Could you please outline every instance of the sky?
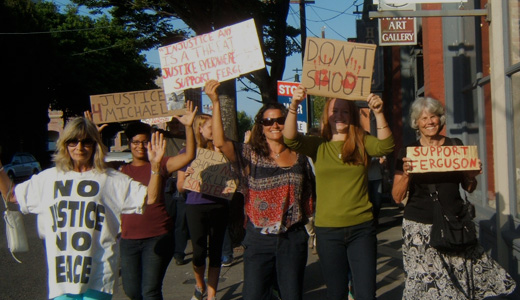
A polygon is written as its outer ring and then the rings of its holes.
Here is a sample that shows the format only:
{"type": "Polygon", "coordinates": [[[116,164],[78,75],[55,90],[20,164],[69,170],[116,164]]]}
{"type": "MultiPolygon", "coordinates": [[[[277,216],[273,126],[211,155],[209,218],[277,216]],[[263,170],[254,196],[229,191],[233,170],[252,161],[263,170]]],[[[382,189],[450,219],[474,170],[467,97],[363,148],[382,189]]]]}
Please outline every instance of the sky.
{"type": "MultiPolygon", "coordinates": [[[[355,19],[360,16],[353,13],[358,5],[357,9],[361,12],[362,8],[363,0],[315,0],[313,4],[306,4],[306,17],[307,37],[321,37],[324,30],[325,38],[345,41],[347,38],[356,37],[355,19]]],[[[252,117],[255,115],[262,104],[256,101],[261,101],[261,97],[258,93],[242,91],[243,86],[237,80],[237,111],[246,111],[246,114],[252,117]]],[[[282,80],[287,81],[294,81],[296,72],[294,70],[298,69],[301,79],[302,57],[300,53],[287,57],[285,71],[282,80]]],[[[290,4],[290,8],[287,20],[288,24],[296,28],[300,28],[300,17],[299,4],[290,4]]],[[[147,58],[147,62],[154,67],[160,68],[160,62],[158,50],[154,49],[144,53],[147,58]]],[[[210,100],[203,96],[203,104],[209,104],[210,100]]],[[[242,79],[250,86],[253,87],[246,79],[242,79]]],[[[179,28],[187,28],[182,25],[179,24],[179,28]]]]}

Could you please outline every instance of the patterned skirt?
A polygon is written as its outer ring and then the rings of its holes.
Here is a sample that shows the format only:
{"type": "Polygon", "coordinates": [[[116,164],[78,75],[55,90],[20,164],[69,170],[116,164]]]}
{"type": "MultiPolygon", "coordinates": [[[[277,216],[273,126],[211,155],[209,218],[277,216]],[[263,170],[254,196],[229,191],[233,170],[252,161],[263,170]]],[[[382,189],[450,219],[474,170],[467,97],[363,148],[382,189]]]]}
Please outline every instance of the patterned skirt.
{"type": "Polygon", "coordinates": [[[442,254],[429,245],[431,225],[416,222],[404,219],[402,227],[403,237],[403,260],[406,279],[403,294],[403,299],[412,300],[469,299],[482,299],[492,296],[509,294],[514,291],[516,284],[509,274],[479,246],[475,247],[461,255],[452,255],[442,254]]]}

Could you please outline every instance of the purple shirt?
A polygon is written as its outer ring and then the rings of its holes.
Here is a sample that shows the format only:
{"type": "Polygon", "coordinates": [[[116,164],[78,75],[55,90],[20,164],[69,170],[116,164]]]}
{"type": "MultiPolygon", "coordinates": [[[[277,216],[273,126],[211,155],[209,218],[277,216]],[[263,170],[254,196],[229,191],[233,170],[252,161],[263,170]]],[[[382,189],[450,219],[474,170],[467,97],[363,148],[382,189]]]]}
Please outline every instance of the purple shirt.
{"type": "MultiPolygon", "coordinates": [[[[227,202],[229,201],[226,199],[217,197],[188,190],[186,190],[186,204],[194,205],[205,204],[211,204],[227,202]]],[[[186,172],[187,168],[191,165],[191,161],[189,164],[180,169],[181,171],[186,172]]],[[[184,147],[183,149],[179,151],[179,154],[187,152],[186,151],[184,147]]]]}

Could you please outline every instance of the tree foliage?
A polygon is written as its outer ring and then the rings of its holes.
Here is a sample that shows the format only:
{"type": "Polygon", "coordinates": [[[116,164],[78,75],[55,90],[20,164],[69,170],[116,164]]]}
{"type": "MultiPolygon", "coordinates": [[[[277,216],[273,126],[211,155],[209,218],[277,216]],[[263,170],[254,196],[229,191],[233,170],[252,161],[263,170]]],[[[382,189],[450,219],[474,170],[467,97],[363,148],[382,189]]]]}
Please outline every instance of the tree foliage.
{"type": "Polygon", "coordinates": [[[253,119],[249,116],[243,111],[239,111],[237,112],[238,126],[238,141],[242,142],[244,139],[245,132],[252,129],[253,125],[253,119]]]}
{"type": "Polygon", "coordinates": [[[4,159],[16,151],[28,151],[34,153],[40,161],[44,161],[49,157],[45,155],[47,137],[48,109],[50,104],[52,108],[64,110],[64,116],[81,115],[83,111],[89,109],[89,95],[156,88],[154,81],[159,72],[145,63],[145,57],[139,54],[141,46],[137,33],[106,17],[99,17],[95,19],[82,15],[72,6],[62,13],[52,2],[24,0],[2,0],[0,4],[0,49],[3,78],[2,89],[4,93],[3,106],[3,118],[0,118],[1,133],[0,144],[4,159]]]}
{"type": "Polygon", "coordinates": [[[171,20],[180,19],[197,35],[202,34],[249,19],[254,18],[260,38],[260,42],[264,53],[267,68],[247,74],[246,78],[259,87],[264,103],[277,101],[276,82],[281,79],[284,72],[286,56],[300,51],[300,46],[296,43],[294,38],[298,36],[300,31],[287,25],[286,21],[289,8],[289,0],[179,0],[103,0],[73,0],[73,2],[97,9],[108,9],[113,17],[123,25],[131,27],[141,34],[139,38],[144,45],[151,47],[168,44],[184,38],[182,29],[173,27],[171,20]]]}

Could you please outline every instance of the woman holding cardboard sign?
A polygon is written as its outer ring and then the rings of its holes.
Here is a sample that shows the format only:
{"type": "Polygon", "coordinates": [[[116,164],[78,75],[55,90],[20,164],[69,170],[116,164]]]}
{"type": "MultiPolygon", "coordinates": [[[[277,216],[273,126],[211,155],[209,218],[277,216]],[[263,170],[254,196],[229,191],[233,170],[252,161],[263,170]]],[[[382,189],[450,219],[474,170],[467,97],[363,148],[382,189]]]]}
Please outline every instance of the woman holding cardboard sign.
{"type": "MultiPolygon", "coordinates": [[[[434,198],[436,194],[444,212],[453,212],[456,216],[461,211],[464,203],[460,195],[460,187],[469,192],[475,190],[477,183],[476,177],[482,170],[413,173],[414,164],[406,154],[406,147],[399,152],[396,164],[392,196],[397,203],[401,202],[408,192],[408,201],[405,208],[403,223],[403,259],[406,276],[403,299],[481,299],[491,296],[510,293],[514,290],[515,284],[511,277],[478,246],[469,248],[461,253],[448,253],[440,251],[430,245],[430,234],[433,222],[434,198]]],[[[410,111],[411,127],[417,130],[419,139],[409,147],[428,147],[462,145],[462,141],[441,135],[446,119],[444,108],[440,102],[431,98],[418,98],[412,105],[410,111]]],[[[481,166],[480,159],[477,164],[481,166]]]]}
{"type": "Polygon", "coordinates": [[[289,114],[285,123],[284,135],[285,141],[289,147],[312,158],[314,163],[316,175],[317,196],[315,222],[315,230],[317,241],[317,249],[327,289],[328,299],[346,299],[348,292],[348,274],[351,270],[355,300],[368,299],[376,299],[376,230],[372,210],[372,205],[369,200],[367,182],[367,170],[370,156],[379,157],[392,153],[394,144],[393,138],[383,113],[383,102],[380,97],[370,94],[367,98],[368,107],[374,112],[377,124],[377,137],[367,135],[359,123],[359,111],[354,101],[333,98],[327,100],[323,111],[321,136],[303,136],[296,131],[296,113],[298,106],[306,97],[306,90],[301,84],[295,91],[289,109],[289,114]]]}
{"type": "Polygon", "coordinates": [[[282,131],[287,109],[281,104],[275,103],[265,104],[256,115],[249,143],[245,144],[232,142],[225,138],[220,113],[220,104],[217,92],[219,82],[213,80],[207,82],[205,89],[213,104],[213,119],[214,141],[228,159],[235,163],[240,174],[242,191],[245,197],[246,232],[243,244],[245,248],[244,257],[244,281],[243,298],[247,300],[257,299],[270,300],[274,289],[278,287],[281,299],[288,300],[301,300],[303,296],[303,281],[308,251],[308,235],[304,226],[312,215],[313,205],[313,176],[310,164],[307,158],[287,148],[283,141],[282,131]]]}
{"type": "MultiPolygon", "coordinates": [[[[186,192],[186,216],[193,249],[193,267],[196,283],[194,294],[191,300],[201,300],[207,292],[207,300],[215,300],[221,266],[222,249],[224,237],[228,222],[229,207],[227,199],[214,196],[200,192],[189,190],[185,183],[188,177],[193,174],[194,160],[189,165],[178,171],[177,188],[180,193],[186,192]],[[208,279],[207,286],[204,279],[206,270],[206,259],[209,255],[208,279]]],[[[212,121],[211,115],[201,114],[196,117],[193,126],[198,149],[206,149],[212,151],[219,151],[213,144],[212,121]]],[[[184,153],[184,149],[179,153],[184,153]]],[[[197,155],[202,152],[197,151],[197,155]]]]}

